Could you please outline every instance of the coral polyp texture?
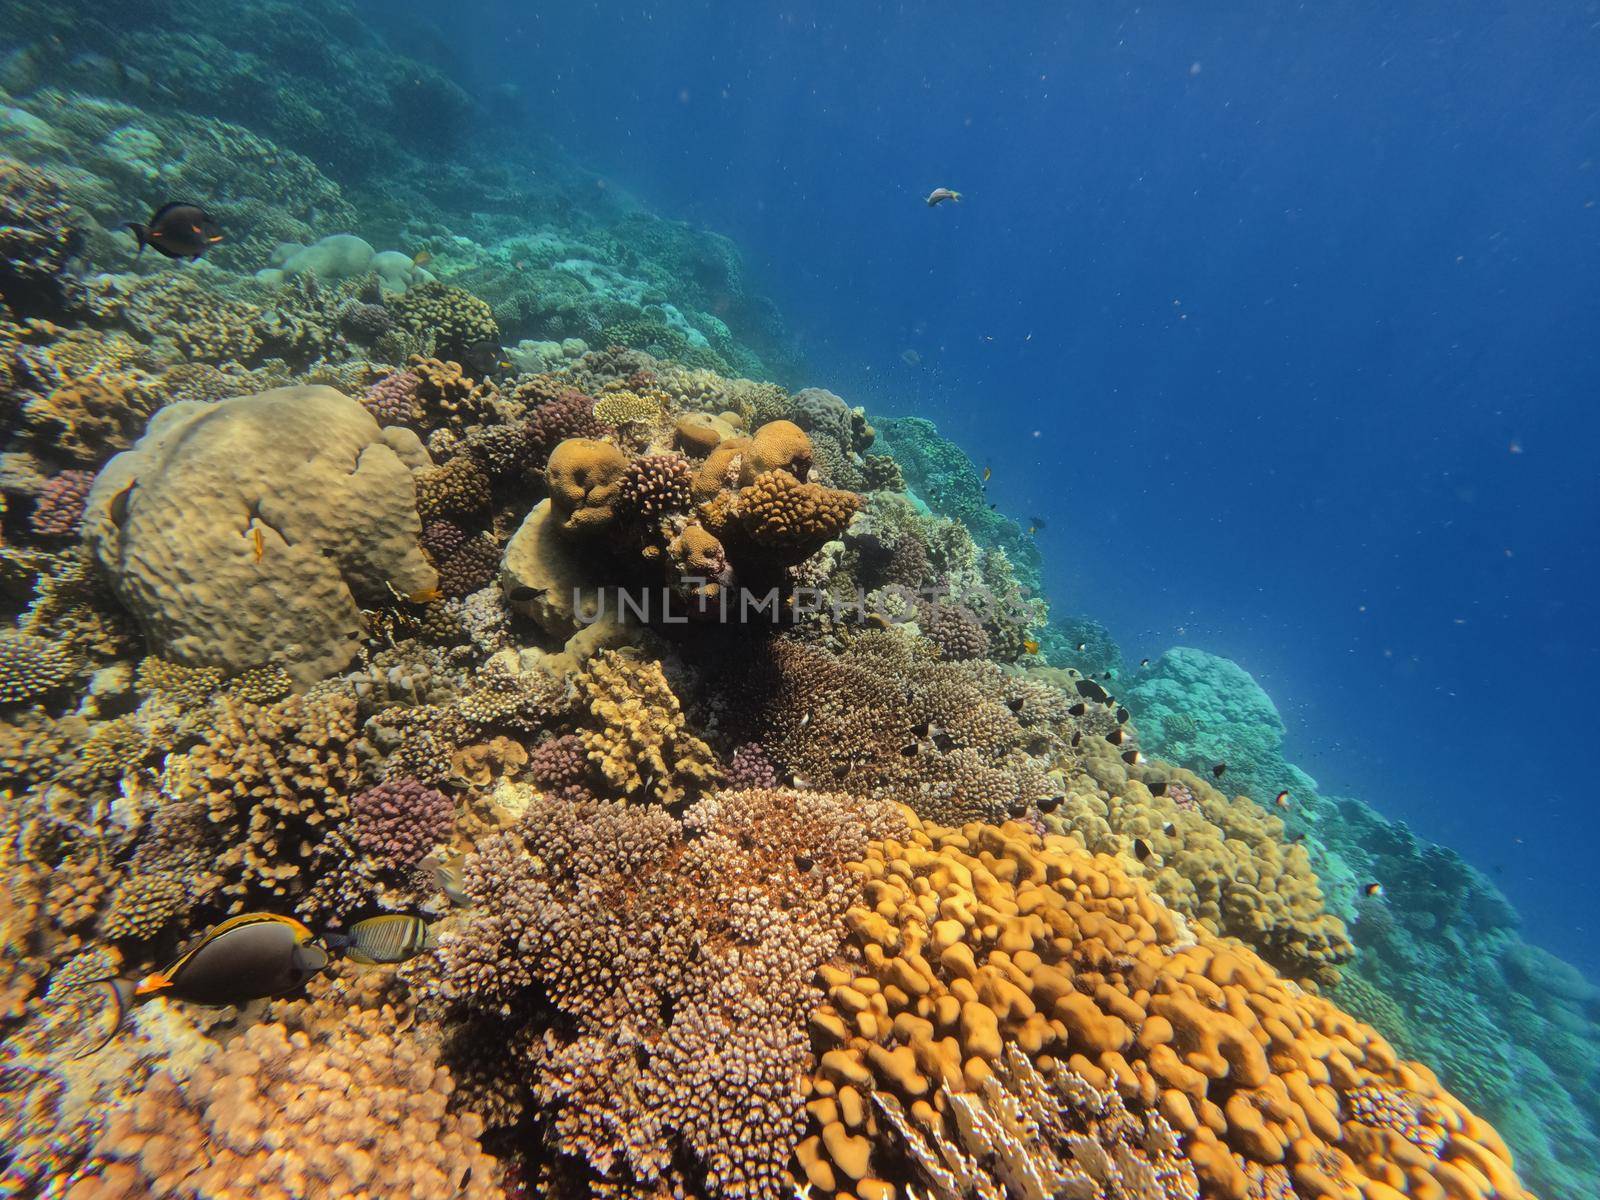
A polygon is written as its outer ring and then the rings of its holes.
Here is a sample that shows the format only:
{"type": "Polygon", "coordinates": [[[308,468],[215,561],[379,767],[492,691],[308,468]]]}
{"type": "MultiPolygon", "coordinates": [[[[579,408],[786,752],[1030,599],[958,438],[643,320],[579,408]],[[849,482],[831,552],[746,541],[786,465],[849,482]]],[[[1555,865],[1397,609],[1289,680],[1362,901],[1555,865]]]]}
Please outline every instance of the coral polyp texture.
{"type": "Polygon", "coordinates": [[[814,1132],[797,1148],[797,1164],[813,1187],[874,1197],[921,1182],[952,1194],[1035,1195],[1013,1182],[1067,1175],[1080,1195],[1196,1195],[1241,1200],[1270,1193],[1330,1200],[1352,1196],[1432,1195],[1474,1200],[1527,1197],[1501,1137],[1439,1084],[1431,1070],[1405,1060],[1374,1030],[1280,977],[1250,950],[1188,926],[1110,858],[1017,825],[948,828],[913,822],[908,838],[874,843],[855,867],[864,895],[847,915],[851,951],[822,969],[830,998],[810,1018],[819,1053],[808,1105],[814,1132]],[[1093,1111],[1095,1089],[1115,1091],[1130,1117],[1094,1125],[1059,1113],[1074,1102],[1049,1093],[1063,1088],[1093,1111]],[[1079,1148],[1066,1136],[1041,1139],[1027,1114],[1051,1111],[1081,1122],[1079,1148]],[[1143,1178],[1143,1192],[1118,1192],[1105,1165],[1129,1161],[1134,1145],[1145,1153],[1126,1173],[1128,1187],[1143,1178]],[[988,1184],[950,1190],[962,1169],[988,1184]]]}
{"type": "Polygon", "coordinates": [[[1279,710],[1242,667],[1195,648],[1172,648],[1135,672],[1100,622],[1054,611],[1042,591],[1041,524],[1009,516],[977,463],[922,416],[890,418],[819,386],[727,238],[654,215],[541,135],[482,139],[519,100],[502,87],[468,93],[382,36],[345,0],[285,4],[141,0],[112,20],[67,0],[8,6],[0,73],[0,742],[0,1194],[88,1200],[497,1200],[1519,1200],[1600,1195],[1600,989],[1520,935],[1516,911],[1486,876],[1355,799],[1327,797],[1286,758],[1279,710]],[[221,922],[252,913],[300,921],[331,962],[299,989],[212,1007],[159,977],[221,922]],[[170,201],[192,201],[222,232],[195,262],[175,262],[126,229],[170,201]],[[406,930],[407,962],[366,963],[372,930],[406,930]],[[148,980],[120,1023],[109,1000],[148,980]]]}

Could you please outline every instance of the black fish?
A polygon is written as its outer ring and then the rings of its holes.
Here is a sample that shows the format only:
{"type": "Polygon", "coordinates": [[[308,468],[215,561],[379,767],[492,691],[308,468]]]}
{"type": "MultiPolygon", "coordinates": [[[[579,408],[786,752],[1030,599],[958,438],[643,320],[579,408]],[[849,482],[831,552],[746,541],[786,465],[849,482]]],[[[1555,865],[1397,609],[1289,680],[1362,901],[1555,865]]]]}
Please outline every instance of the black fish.
{"type": "Polygon", "coordinates": [[[900,747],[900,754],[907,758],[913,758],[919,753],[919,746],[917,742],[912,742],[900,747]]]}
{"type": "Polygon", "coordinates": [[[1105,689],[1091,680],[1083,679],[1076,682],[1075,686],[1080,696],[1099,702],[1103,701],[1108,697],[1105,689]]]}
{"type": "Polygon", "coordinates": [[[1169,837],[1175,836],[1177,829],[1174,823],[1168,822],[1163,825],[1163,833],[1169,837]]]}
{"type": "Polygon", "coordinates": [[[507,598],[514,603],[530,603],[538,599],[546,593],[547,589],[524,586],[518,586],[511,589],[507,598]]]}
{"type": "Polygon", "coordinates": [[[1119,723],[1124,723],[1128,721],[1130,714],[1128,710],[1124,707],[1119,706],[1116,711],[1116,718],[1119,723]]]}
{"type": "Polygon", "coordinates": [[[1147,668],[1150,663],[1150,658],[1142,658],[1140,664],[1140,668],[1147,668]]]}
{"type": "Polygon", "coordinates": [[[1141,863],[1146,861],[1151,856],[1152,851],[1149,845],[1141,838],[1135,838],[1133,845],[1133,849],[1135,856],[1141,863]]]}
{"type": "Polygon", "coordinates": [[[932,736],[932,741],[941,753],[948,753],[955,749],[957,744],[951,736],[941,730],[935,730],[932,736]]]}
{"type": "Polygon", "coordinates": [[[1050,813],[1055,811],[1063,802],[1065,797],[1060,795],[1056,795],[1040,800],[1038,803],[1039,810],[1044,813],[1050,813]]]}
{"type": "Polygon", "coordinates": [[[1079,642],[1076,646],[1077,652],[1082,653],[1086,651],[1087,647],[1087,642],[1079,642]]]}
{"type": "Polygon", "coordinates": [[[1118,746],[1122,745],[1126,737],[1124,730],[1120,727],[1105,735],[1105,740],[1114,746],[1118,746]]]}
{"type": "Polygon", "coordinates": [[[315,943],[312,931],[295,919],[265,912],[234,916],[207,931],[169,967],[138,980],[122,978],[94,981],[108,986],[116,1008],[116,1022],[105,1038],[86,1054],[97,1051],[114,1037],[130,1007],[162,994],[202,1005],[217,1007],[281,995],[300,987],[326,967],[330,959],[325,949],[315,943]]]}
{"type": "Polygon", "coordinates": [[[1072,736],[1071,740],[1071,744],[1074,748],[1079,745],[1081,738],[1081,731],[1075,731],[1072,736]]]}
{"type": "Polygon", "coordinates": [[[499,342],[492,340],[483,340],[471,344],[463,351],[461,365],[469,370],[473,378],[489,378],[511,370],[513,366],[499,342]]]}
{"type": "Polygon", "coordinates": [[[1142,760],[1142,756],[1139,750],[1135,749],[1123,751],[1120,757],[1127,765],[1138,765],[1142,760]]]}
{"type": "Polygon", "coordinates": [[[1219,762],[1211,768],[1211,772],[1216,779],[1221,779],[1227,771],[1227,764],[1224,762],[1219,762]]]}
{"type": "Polygon", "coordinates": [[[331,948],[342,950],[350,960],[363,964],[392,964],[408,961],[432,947],[431,932],[426,922],[418,916],[403,914],[384,914],[359,921],[350,926],[348,933],[326,933],[325,939],[331,948]]]}
{"type": "Polygon", "coordinates": [[[152,247],[165,256],[174,259],[199,259],[214,244],[224,239],[220,225],[197,205],[186,203],[168,203],[157,210],[145,224],[129,222],[123,226],[134,234],[139,248],[136,259],[146,246],[152,247]]]}
{"type": "Polygon", "coordinates": [[[912,727],[911,731],[916,738],[924,738],[928,736],[930,729],[930,722],[925,720],[912,727]]]}
{"type": "Polygon", "coordinates": [[[1159,796],[1165,794],[1168,784],[1164,781],[1149,784],[1148,789],[1153,796],[1159,796]]]}
{"type": "Polygon", "coordinates": [[[1081,717],[1085,715],[1087,711],[1087,704],[1081,701],[1069,709],[1069,714],[1076,717],[1081,717]]]}
{"type": "Polygon", "coordinates": [[[1021,697],[1013,697],[1006,701],[1007,707],[1015,714],[1019,714],[1024,706],[1024,699],[1021,697]]]}
{"type": "Polygon", "coordinates": [[[1381,898],[1384,894],[1384,889],[1381,883],[1376,882],[1372,882],[1365,885],[1362,890],[1364,895],[1369,898],[1381,898]]]}

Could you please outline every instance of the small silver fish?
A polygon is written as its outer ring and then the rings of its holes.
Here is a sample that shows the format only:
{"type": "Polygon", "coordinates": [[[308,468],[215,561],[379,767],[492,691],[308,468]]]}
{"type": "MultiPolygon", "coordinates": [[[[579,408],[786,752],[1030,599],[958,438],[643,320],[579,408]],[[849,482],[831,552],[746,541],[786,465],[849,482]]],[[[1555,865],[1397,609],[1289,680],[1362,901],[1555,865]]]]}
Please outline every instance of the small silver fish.
{"type": "Polygon", "coordinates": [[[934,207],[946,201],[952,201],[958,203],[962,200],[962,193],[944,187],[937,187],[926,197],[926,204],[930,207],[934,207]]]}

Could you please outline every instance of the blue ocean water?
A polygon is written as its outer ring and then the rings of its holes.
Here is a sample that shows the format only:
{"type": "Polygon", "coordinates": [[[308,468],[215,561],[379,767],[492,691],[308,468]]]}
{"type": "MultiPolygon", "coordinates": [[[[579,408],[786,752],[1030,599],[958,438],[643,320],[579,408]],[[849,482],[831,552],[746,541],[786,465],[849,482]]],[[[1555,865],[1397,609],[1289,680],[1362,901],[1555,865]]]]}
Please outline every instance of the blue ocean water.
{"type": "Polygon", "coordinates": [[[1052,603],[1106,623],[1131,660],[1187,643],[1237,659],[1269,689],[1290,727],[1289,754],[1329,792],[1357,795],[1487,870],[1524,913],[1526,934],[1600,976],[1600,940],[1590,888],[1596,697],[1600,409],[1600,5],[1462,6],[1105,5],[572,4],[535,12],[505,0],[375,11],[419,57],[432,56],[580,154],[602,186],[632,190],[657,209],[730,234],[801,338],[813,381],[885,413],[926,415],[994,471],[990,497],[1018,519],[1037,515],[1052,603]],[[937,185],[961,190],[963,202],[928,209],[922,198],[937,185]]]}

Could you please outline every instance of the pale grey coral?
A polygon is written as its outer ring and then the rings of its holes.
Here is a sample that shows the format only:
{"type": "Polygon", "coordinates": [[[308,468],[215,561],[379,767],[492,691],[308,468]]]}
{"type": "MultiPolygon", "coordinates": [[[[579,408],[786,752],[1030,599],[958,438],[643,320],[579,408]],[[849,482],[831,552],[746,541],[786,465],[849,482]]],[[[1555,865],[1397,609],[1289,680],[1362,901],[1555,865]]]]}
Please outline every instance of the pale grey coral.
{"type": "Polygon", "coordinates": [[[154,651],[181,663],[218,666],[232,672],[274,663],[304,685],[347,666],[362,636],[361,605],[434,588],[438,579],[416,543],[421,529],[410,468],[427,464],[420,442],[406,430],[382,429],[360,405],[327,387],[282,388],[209,406],[181,404],[163,408],[135,448],[114,458],[101,473],[90,495],[85,533],[119,598],[141,623],[154,651]]]}

